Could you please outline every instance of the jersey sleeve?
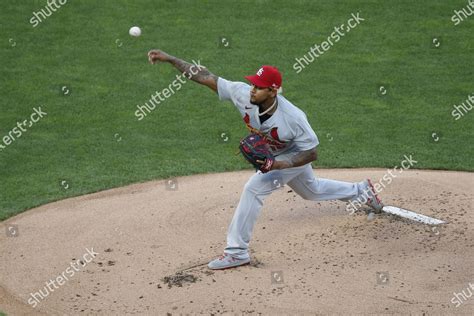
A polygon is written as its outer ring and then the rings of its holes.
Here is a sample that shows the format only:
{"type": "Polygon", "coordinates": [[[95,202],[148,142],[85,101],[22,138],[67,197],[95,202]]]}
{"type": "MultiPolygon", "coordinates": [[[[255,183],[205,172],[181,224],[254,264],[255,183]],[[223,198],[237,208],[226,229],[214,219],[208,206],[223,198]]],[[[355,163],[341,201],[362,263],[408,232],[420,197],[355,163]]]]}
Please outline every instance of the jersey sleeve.
{"type": "Polygon", "coordinates": [[[293,141],[295,143],[297,151],[305,151],[313,148],[320,144],[317,136],[312,128],[306,118],[298,121],[296,127],[296,135],[293,141]]]}
{"type": "Polygon", "coordinates": [[[249,102],[250,97],[249,92],[250,94],[250,86],[243,82],[236,82],[227,80],[219,77],[217,82],[218,94],[220,100],[224,100],[231,101],[241,112],[245,112],[244,106],[249,102]]]}

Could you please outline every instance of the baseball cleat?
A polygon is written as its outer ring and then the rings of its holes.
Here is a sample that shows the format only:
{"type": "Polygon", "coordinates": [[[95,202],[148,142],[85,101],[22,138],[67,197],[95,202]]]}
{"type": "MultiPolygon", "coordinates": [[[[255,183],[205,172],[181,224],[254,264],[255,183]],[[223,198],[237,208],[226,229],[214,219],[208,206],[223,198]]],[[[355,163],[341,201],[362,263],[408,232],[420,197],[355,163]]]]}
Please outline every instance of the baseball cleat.
{"type": "Polygon", "coordinates": [[[220,269],[225,269],[239,266],[249,264],[250,262],[250,258],[242,259],[235,258],[233,257],[229,254],[224,253],[224,254],[220,256],[216,259],[208,263],[208,268],[215,270],[220,269]]]}
{"type": "Polygon", "coordinates": [[[375,213],[381,213],[382,209],[384,206],[381,200],[377,195],[375,190],[372,184],[370,179],[368,179],[364,181],[364,183],[366,188],[364,191],[366,192],[367,198],[367,205],[368,205],[372,208],[373,208],[375,213]]]}

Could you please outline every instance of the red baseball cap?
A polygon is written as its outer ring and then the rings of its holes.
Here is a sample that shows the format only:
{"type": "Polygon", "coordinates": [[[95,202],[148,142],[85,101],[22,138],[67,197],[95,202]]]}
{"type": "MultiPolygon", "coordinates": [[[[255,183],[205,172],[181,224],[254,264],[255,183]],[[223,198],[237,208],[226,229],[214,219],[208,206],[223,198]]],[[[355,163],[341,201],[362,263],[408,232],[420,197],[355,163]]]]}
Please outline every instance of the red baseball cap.
{"type": "Polygon", "coordinates": [[[251,83],[256,86],[266,88],[272,87],[277,89],[281,87],[282,80],[282,76],[278,69],[272,66],[264,65],[259,69],[255,75],[251,76],[245,76],[246,79],[251,83]]]}

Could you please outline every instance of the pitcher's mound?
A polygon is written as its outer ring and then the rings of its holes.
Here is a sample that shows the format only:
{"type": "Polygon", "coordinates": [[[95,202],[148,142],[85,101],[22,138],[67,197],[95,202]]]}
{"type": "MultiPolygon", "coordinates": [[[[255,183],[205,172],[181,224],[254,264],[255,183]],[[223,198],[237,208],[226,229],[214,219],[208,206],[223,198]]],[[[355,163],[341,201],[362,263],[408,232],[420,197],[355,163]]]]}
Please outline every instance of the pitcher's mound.
{"type": "MultiPolygon", "coordinates": [[[[473,173],[423,171],[406,171],[396,177],[380,194],[386,205],[398,206],[445,221],[446,225],[433,227],[381,214],[369,221],[364,211],[350,215],[341,201],[316,202],[304,200],[285,186],[267,198],[254,230],[250,245],[251,265],[220,271],[208,270],[207,263],[222,253],[225,246],[227,228],[238,202],[243,186],[253,171],[219,174],[200,175],[134,185],[53,203],[28,211],[3,223],[4,231],[15,230],[17,237],[0,234],[0,308],[11,315],[20,314],[152,314],[301,314],[469,314],[473,311],[474,299],[467,297],[473,283],[474,221],[472,210],[473,173]]],[[[387,171],[378,169],[322,170],[314,170],[318,177],[349,181],[359,181],[368,177],[377,182],[387,171]]]]}

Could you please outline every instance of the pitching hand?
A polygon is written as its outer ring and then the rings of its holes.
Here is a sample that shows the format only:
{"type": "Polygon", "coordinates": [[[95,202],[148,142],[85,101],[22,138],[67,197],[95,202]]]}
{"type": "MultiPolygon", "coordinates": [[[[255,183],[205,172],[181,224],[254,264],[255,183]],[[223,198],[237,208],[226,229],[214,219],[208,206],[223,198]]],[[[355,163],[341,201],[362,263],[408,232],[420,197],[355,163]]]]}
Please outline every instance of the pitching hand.
{"type": "Polygon", "coordinates": [[[155,64],[157,60],[158,61],[164,62],[168,61],[170,56],[166,53],[158,49],[156,49],[148,52],[148,57],[149,61],[151,64],[155,64]]]}

